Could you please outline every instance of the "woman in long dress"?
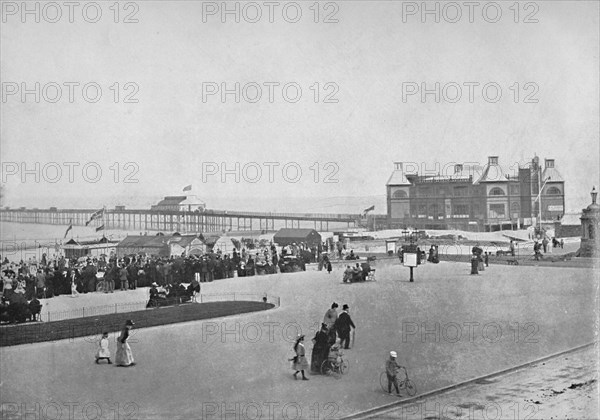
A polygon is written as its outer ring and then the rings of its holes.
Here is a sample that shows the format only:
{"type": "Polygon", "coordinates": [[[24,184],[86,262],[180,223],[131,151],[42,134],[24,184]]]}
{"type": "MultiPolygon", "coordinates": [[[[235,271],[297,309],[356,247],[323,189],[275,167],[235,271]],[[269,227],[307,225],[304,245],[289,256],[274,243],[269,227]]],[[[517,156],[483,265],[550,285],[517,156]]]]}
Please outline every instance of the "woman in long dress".
{"type": "Polygon", "coordinates": [[[304,339],[304,335],[300,335],[296,341],[294,346],[294,350],[296,354],[296,356],[293,361],[292,369],[295,370],[294,377],[297,380],[297,374],[301,372],[302,376],[302,380],[309,380],[305,375],[305,370],[309,369],[309,365],[305,355],[305,348],[303,344],[304,339]]]}
{"type": "Polygon", "coordinates": [[[130,329],[133,327],[134,323],[130,320],[127,320],[118,340],[117,346],[116,359],[116,365],[126,367],[135,365],[135,364],[131,349],[127,341],[129,334],[130,329]]]}
{"type": "Polygon", "coordinates": [[[314,345],[313,347],[311,359],[311,372],[316,373],[320,373],[321,364],[327,357],[329,349],[329,341],[327,325],[323,323],[321,327],[321,330],[317,332],[313,340],[314,345]]]}

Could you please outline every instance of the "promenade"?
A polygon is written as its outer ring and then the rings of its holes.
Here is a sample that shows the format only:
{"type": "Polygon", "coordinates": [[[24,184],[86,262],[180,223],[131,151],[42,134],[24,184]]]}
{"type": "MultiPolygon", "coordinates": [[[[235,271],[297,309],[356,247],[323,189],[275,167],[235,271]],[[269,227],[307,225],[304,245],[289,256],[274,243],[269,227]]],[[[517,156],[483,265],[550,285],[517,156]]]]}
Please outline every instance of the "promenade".
{"type": "MultiPolygon", "coordinates": [[[[376,265],[378,281],[356,284],[341,284],[341,271],[331,273],[314,271],[230,279],[203,284],[203,293],[266,293],[281,296],[281,307],[264,312],[134,330],[131,343],[137,366],[127,369],[93,364],[97,336],[3,348],[0,363],[2,382],[0,386],[2,403],[46,406],[53,402],[78,402],[73,418],[85,418],[80,408],[96,402],[106,413],[115,403],[135,408],[136,417],[143,419],[225,418],[224,411],[238,413],[240,418],[255,418],[256,408],[260,408],[263,418],[333,418],[338,418],[390,403],[390,396],[381,389],[378,379],[390,350],[397,350],[401,364],[406,366],[420,394],[525,363],[595,340],[593,326],[597,317],[597,286],[592,269],[492,265],[479,276],[470,276],[468,264],[442,262],[417,267],[414,284],[407,282],[407,269],[398,265],[376,265]],[[309,375],[310,381],[294,381],[288,361],[297,332],[306,334],[306,346],[309,357],[315,330],[333,301],[350,305],[350,312],[357,326],[354,346],[345,354],[350,370],[339,380],[319,375],[309,375]],[[58,377],[62,385],[53,386],[58,377]],[[274,417],[268,417],[267,409],[274,413],[274,417]]],[[[518,390],[526,384],[515,384],[515,393],[504,396],[502,408],[524,403],[518,390]]],[[[548,384],[540,383],[527,386],[531,392],[546,392],[548,384]]],[[[111,335],[111,352],[115,352],[115,335],[111,335]]],[[[110,300],[116,294],[93,297],[110,300]]],[[[460,402],[472,401],[467,394],[460,402]]]]}

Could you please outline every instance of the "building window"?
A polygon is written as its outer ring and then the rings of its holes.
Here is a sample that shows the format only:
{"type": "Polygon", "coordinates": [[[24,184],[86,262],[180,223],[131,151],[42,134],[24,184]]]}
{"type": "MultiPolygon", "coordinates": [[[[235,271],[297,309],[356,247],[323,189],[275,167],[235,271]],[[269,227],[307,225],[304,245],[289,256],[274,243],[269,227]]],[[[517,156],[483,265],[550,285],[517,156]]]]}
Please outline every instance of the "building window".
{"type": "Polygon", "coordinates": [[[510,194],[513,195],[518,195],[520,194],[520,190],[519,185],[510,185],[510,194]]]}
{"type": "Polygon", "coordinates": [[[505,205],[503,204],[490,204],[489,207],[490,218],[494,218],[505,217],[505,205]]]}
{"type": "Polygon", "coordinates": [[[549,195],[560,195],[561,193],[560,189],[556,187],[551,187],[547,189],[546,194],[549,195]]]}
{"type": "Polygon", "coordinates": [[[465,215],[469,215],[469,205],[465,204],[458,204],[454,206],[453,215],[457,216],[459,215],[463,216],[465,215]]]}
{"type": "Polygon", "coordinates": [[[432,188],[430,187],[424,187],[426,188],[421,188],[419,192],[421,197],[431,197],[432,195],[432,188]]]}
{"type": "Polygon", "coordinates": [[[504,196],[505,194],[504,190],[498,187],[495,187],[491,189],[489,193],[490,196],[504,196]]]}
{"type": "Polygon", "coordinates": [[[467,196],[468,188],[466,187],[454,187],[454,196],[458,197],[462,197],[467,196]]]}
{"type": "Polygon", "coordinates": [[[403,190],[396,190],[393,194],[392,198],[397,199],[403,198],[407,198],[407,195],[405,191],[403,190]]]}
{"type": "Polygon", "coordinates": [[[511,203],[511,213],[513,218],[518,218],[520,214],[520,206],[518,202],[515,202],[511,203]]]}
{"type": "Polygon", "coordinates": [[[438,217],[438,208],[437,204],[431,204],[429,207],[429,211],[428,215],[431,216],[438,217]]]}

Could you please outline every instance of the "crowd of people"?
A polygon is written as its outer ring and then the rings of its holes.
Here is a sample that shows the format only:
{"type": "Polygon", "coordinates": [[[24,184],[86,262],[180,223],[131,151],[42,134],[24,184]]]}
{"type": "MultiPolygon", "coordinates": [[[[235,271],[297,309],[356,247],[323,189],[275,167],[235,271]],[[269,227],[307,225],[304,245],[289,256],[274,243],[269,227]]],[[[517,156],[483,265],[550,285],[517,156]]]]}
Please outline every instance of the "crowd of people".
{"type": "Polygon", "coordinates": [[[231,254],[224,253],[219,249],[200,255],[161,257],[144,254],[129,255],[118,258],[115,254],[68,259],[61,255],[48,258],[44,253],[40,261],[32,257],[28,261],[11,262],[5,256],[0,269],[0,289],[2,296],[0,303],[0,320],[8,322],[22,322],[40,313],[41,304],[39,300],[61,295],[77,296],[83,294],[99,291],[110,293],[134,290],[139,287],[148,287],[154,284],[165,289],[170,293],[179,293],[181,283],[201,283],[221,279],[306,270],[306,264],[318,261],[320,270],[324,267],[330,272],[331,264],[325,252],[318,254],[318,249],[328,248],[327,244],[317,247],[309,247],[303,243],[293,243],[280,248],[272,243],[259,249],[242,247],[240,251],[235,248],[231,254]]]}

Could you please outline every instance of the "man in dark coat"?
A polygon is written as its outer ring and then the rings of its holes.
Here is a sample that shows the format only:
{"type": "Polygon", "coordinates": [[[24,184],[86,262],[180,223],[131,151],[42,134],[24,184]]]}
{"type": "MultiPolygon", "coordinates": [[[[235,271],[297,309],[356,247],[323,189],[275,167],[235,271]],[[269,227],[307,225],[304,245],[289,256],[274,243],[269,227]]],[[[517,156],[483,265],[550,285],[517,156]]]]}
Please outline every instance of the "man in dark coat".
{"type": "Polygon", "coordinates": [[[349,349],[350,334],[351,328],[356,328],[348,312],[349,308],[348,304],[344,304],[342,313],[338,317],[336,323],[335,328],[340,338],[340,346],[345,349],[349,349]]]}

